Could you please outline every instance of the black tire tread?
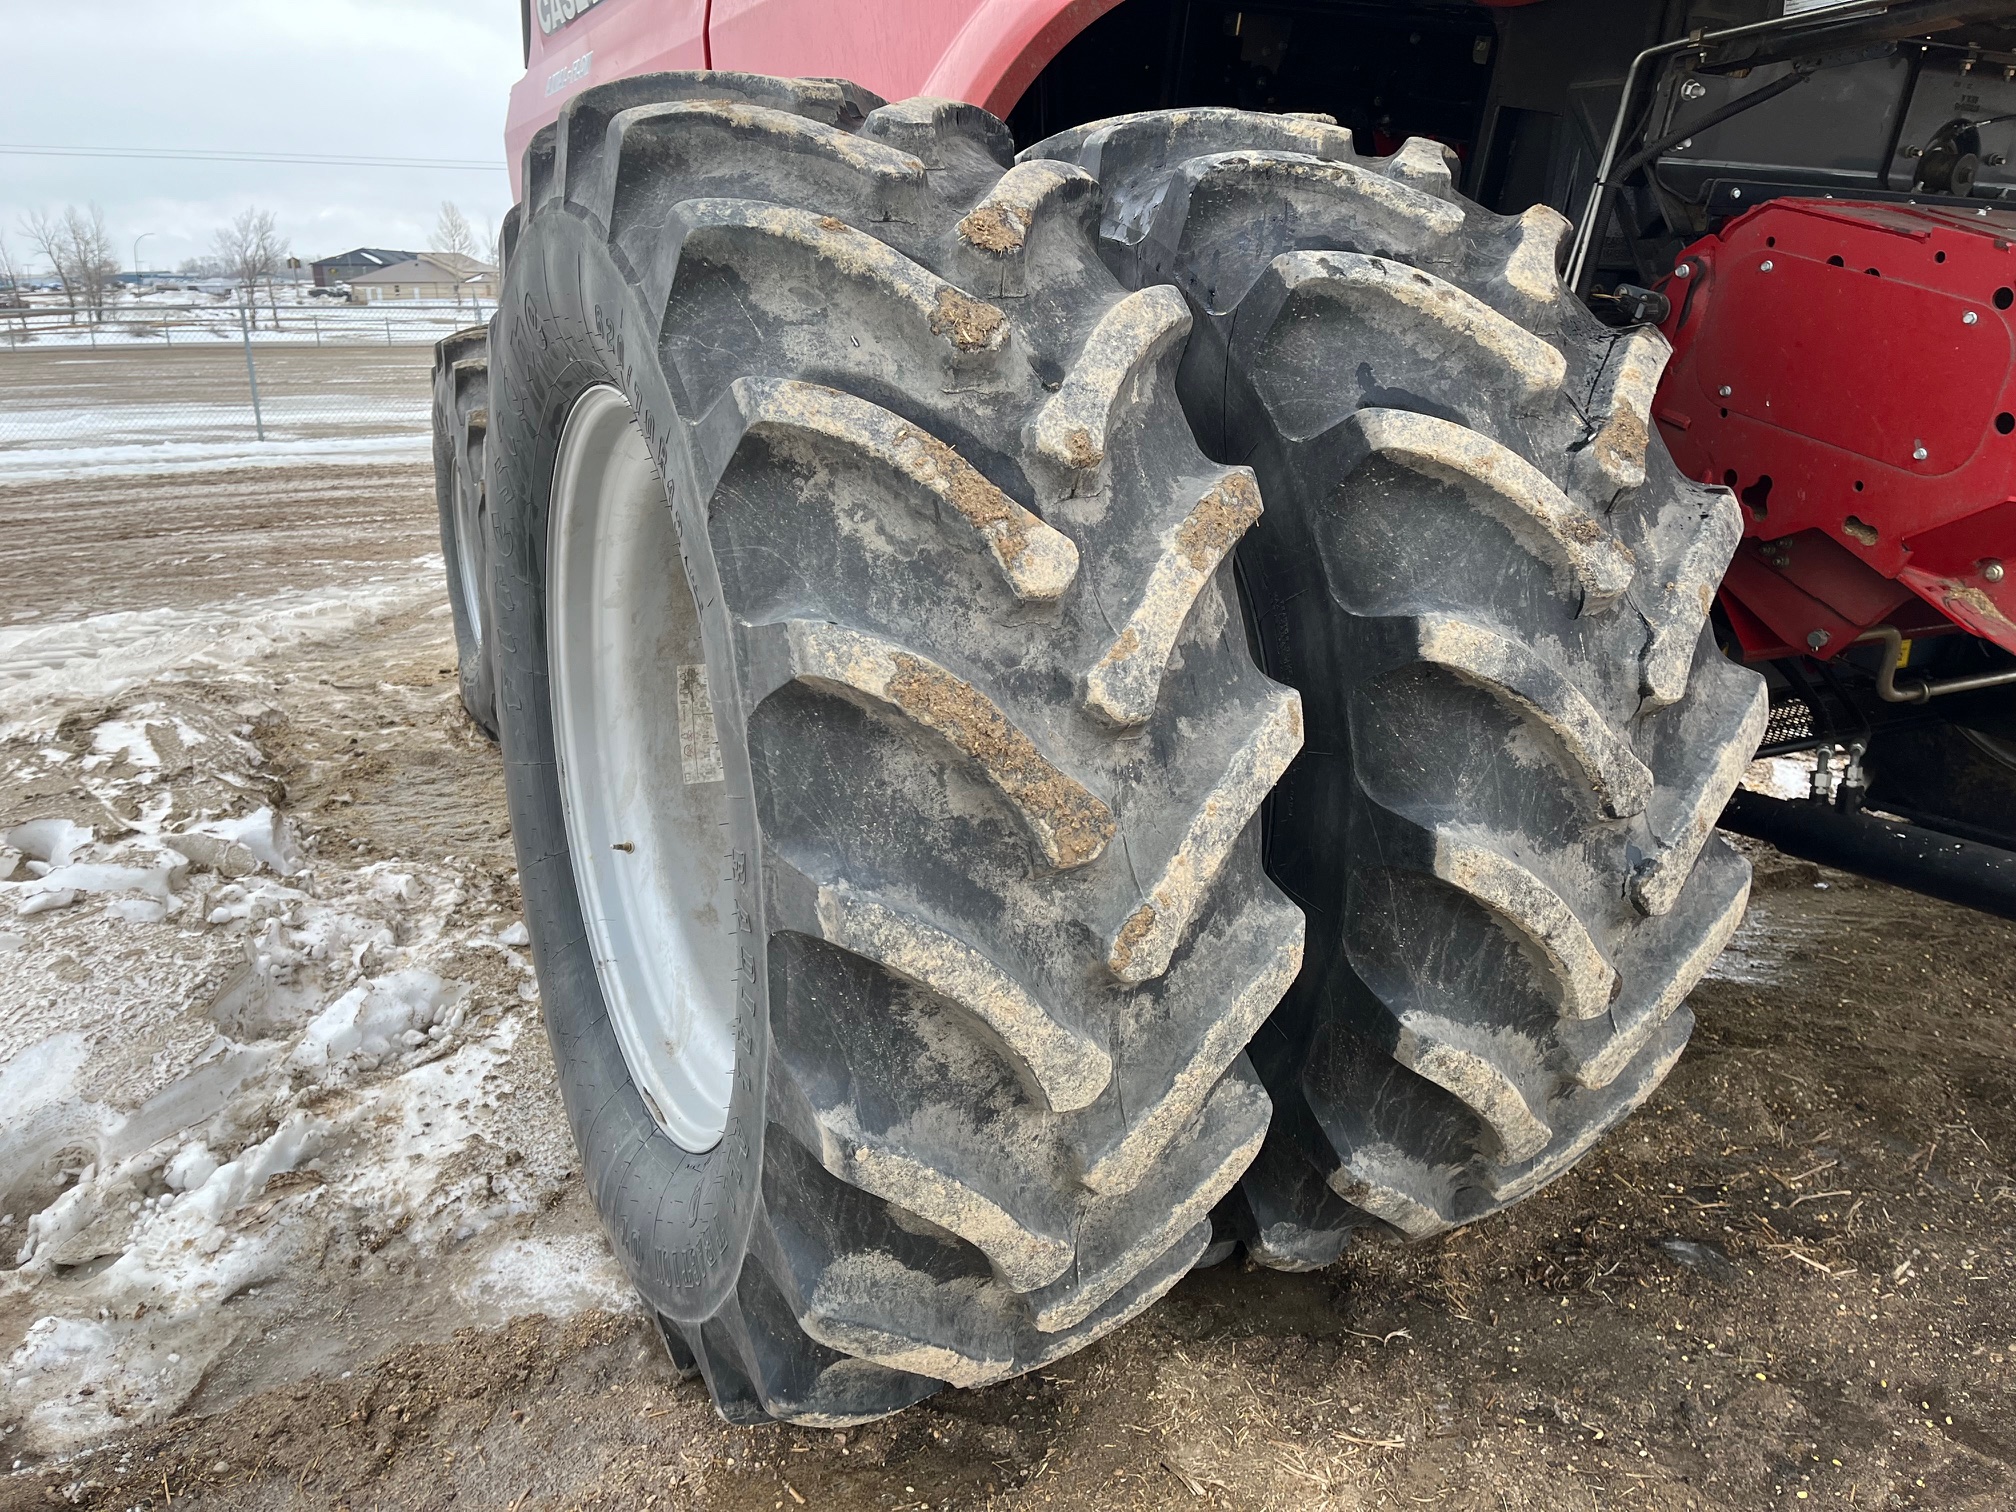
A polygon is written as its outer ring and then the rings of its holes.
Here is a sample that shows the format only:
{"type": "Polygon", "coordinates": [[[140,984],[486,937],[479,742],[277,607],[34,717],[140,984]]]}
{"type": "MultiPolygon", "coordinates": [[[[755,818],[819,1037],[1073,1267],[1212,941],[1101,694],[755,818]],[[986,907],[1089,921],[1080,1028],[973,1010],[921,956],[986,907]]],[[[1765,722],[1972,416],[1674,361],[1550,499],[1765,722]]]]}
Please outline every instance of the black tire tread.
{"type": "MultiPolygon", "coordinates": [[[[1227,609],[1230,547],[1258,512],[1249,472],[1209,464],[1189,439],[1173,389],[1181,335],[1147,338],[1091,241],[1095,185],[1074,170],[1014,171],[1006,128],[973,107],[935,100],[884,104],[847,85],[717,74],[656,76],[583,91],[531,144],[512,257],[547,215],[585,223],[661,323],[657,339],[733,616],[764,843],[771,989],[770,1114],[761,1210],[739,1283],[709,1317],[659,1316],[674,1358],[704,1376],[724,1416],[836,1425],[876,1417],[949,1383],[978,1384],[1040,1367],[1132,1317],[1175,1283],[1211,1240],[1210,1213],[1261,1146],[1270,1107],[1243,1047],[1299,967],[1302,923],[1259,867],[1257,811],[1300,744],[1299,701],[1257,672],[1227,609]],[[1130,614],[1154,664],[1122,666],[1120,718],[1092,696],[1130,614]],[[1055,415],[1071,416],[1089,446],[1046,451],[1055,415]]],[[[620,1212],[640,1133],[624,1096],[572,1111],[603,1213],[620,1212]]]]}
{"type": "Polygon", "coordinates": [[[1312,749],[1276,797],[1316,838],[1277,834],[1270,868],[1311,915],[1311,962],[1253,1049],[1276,1108],[1270,1140],[1224,1216],[1261,1262],[1296,1270],[1326,1263],[1366,1224],[1423,1238],[1515,1202],[1560,1174],[1656,1087],[1687,1042],[1686,995],[1742,918],[1749,868],[1711,829],[1760,735],[1765,703],[1757,678],[1723,660],[1704,631],[1707,605],[1739,532],[1732,500],[1680,478],[1651,434],[1650,406],[1667,350],[1657,331],[1607,332],[1561,290],[1555,259],[1567,224],[1548,209],[1498,217],[1456,194],[1445,148],[1416,139],[1388,158],[1359,158],[1349,133],[1326,120],[1211,109],[1152,113],[1084,126],[1026,150],[1024,166],[1061,159],[1101,180],[1103,253],[1129,286],[1175,285],[1197,317],[1180,384],[1194,426],[1212,456],[1256,468],[1270,512],[1242,553],[1271,670],[1305,691],[1312,749]],[[1301,638],[1271,620],[1299,594],[1326,601],[1334,621],[1301,638]]]}

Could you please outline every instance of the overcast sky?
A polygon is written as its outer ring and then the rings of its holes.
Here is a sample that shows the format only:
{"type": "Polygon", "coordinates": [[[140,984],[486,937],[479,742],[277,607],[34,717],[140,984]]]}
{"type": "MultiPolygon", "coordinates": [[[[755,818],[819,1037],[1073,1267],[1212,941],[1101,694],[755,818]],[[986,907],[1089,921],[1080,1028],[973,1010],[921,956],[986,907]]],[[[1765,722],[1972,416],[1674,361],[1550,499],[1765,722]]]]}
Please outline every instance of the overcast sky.
{"type": "Polygon", "coordinates": [[[427,248],[442,200],[454,200],[478,228],[501,217],[510,200],[501,142],[508,90],[522,69],[516,0],[40,0],[3,4],[7,83],[0,90],[0,144],[312,153],[489,160],[495,171],[61,158],[0,152],[0,229],[17,261],[35,264],[19,225],[25,212],[97,202],[124,264],[139,233],[144,266],[164,269],[207,251],[214,230],[247,206],[268,208],[303,261],[360,245],[417,250],[427,248]]]}

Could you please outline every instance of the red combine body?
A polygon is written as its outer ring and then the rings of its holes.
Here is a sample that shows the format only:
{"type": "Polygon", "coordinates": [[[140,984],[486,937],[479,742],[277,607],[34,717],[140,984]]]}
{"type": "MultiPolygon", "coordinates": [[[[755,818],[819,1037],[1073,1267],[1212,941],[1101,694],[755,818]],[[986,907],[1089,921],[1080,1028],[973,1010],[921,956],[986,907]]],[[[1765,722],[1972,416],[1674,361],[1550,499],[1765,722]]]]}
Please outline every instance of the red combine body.
{"type": "Polygon", "coordinates": [[[539,126],[554,120],[568,99],[595,84],[657,72],[705,68],[777,75],[846,78],[888,99],[925,96],[967,101],[1005,117],[1042,68],[1070,41],[1121,0],[878,0],[874,5],[843,5],[821,0],[533,0],[526,25],[528,73],[512,91],[505,139],[517,194],[523,149],[539,126]]]}
{"type": "Polygon", "coordinates": [[[1893,623],[1907,638],[1959,627],[2016,652],[2016,583],[2004,571],[2016,553],[2016,212],[1785,198],[1759,206],[1690,248],[1662,286],[1673,307],[1664,327],[1675,349],[1653,412],[1662,436],[1684,472],[1735,489],[1744,507],[1745,539],[1724,580],[1722,600],[1746,659],[1834,659],[1875,626],[1893,623]]]}

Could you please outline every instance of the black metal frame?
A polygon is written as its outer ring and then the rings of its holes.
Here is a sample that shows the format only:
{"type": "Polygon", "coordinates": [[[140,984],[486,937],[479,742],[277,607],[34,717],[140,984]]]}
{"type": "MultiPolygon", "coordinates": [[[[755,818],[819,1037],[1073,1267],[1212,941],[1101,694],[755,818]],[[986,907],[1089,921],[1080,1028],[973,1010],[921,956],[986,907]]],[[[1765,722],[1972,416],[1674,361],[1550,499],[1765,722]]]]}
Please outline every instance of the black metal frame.
{"type": "MultiPolygon", "coordinates": [[[[1846,18],[1832,11],[1802,13],[1660,43],[1637,54],[1626,76],[1609,135],[1570,255],[1568,279],[1578,294],[1586,297],[1597,281],[1602,248],[1622,205],[1621,192],[1634,175],[1645,171],[1656,192],[1668,192],[1650,176],[1659,159],[1683,142],[1796,87],[1817,72],[1889,55],[1902,43],[1968,24],[2016,19],[2016,0],[1862,0],[1846,18]],[[1744,76],[1757,67],[1789,63],[1794,70],[1668,132],[1650,145],[1640,145],[1675,63],[1694,74],[1744,76]]],[[[1922,73],[1926,51],[1914,51],[1872,192],[1888,196],[1893,164],[1922,73]]],[[[1816,186],[1788,181],[1724,181],[1769,192],[1744,194],[1740,209],[1785,192],[1816,193],[1816,186]]]]}

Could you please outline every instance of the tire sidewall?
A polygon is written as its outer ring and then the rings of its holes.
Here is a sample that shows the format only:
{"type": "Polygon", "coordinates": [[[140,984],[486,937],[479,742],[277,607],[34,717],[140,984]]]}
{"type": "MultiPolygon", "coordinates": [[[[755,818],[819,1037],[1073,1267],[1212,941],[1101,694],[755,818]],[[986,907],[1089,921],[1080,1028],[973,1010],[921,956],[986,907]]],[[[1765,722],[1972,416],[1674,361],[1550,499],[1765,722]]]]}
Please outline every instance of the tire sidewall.
{"type": "Polygon", "coordinates": [[[713,1314],[734,1288],[760,1199],[769,1021],[759,839],[732,635],[685,437],[652,337],[656,326],[593,230],[571,215],[531,214],[511,264],[493,334],[491,365],[492,648],[506,785],[527,920],[561,1091],[589,1187],[619,1259],[647,1302],[665,1316],[693,1323],[713,1314]],[[696,1155],[679,1148],[654,1122],[621,1054],[584,929],[560,796],[548,668],[546,569],[554,466],[565,421],[582,394],[599,385],[615,387],[628,399],[663,479],[699,617],[731,814],[724,865],[735,887],[738,967],[733,985],[736,1061],[725,1130],[713,1149],[696,1155]]]}

